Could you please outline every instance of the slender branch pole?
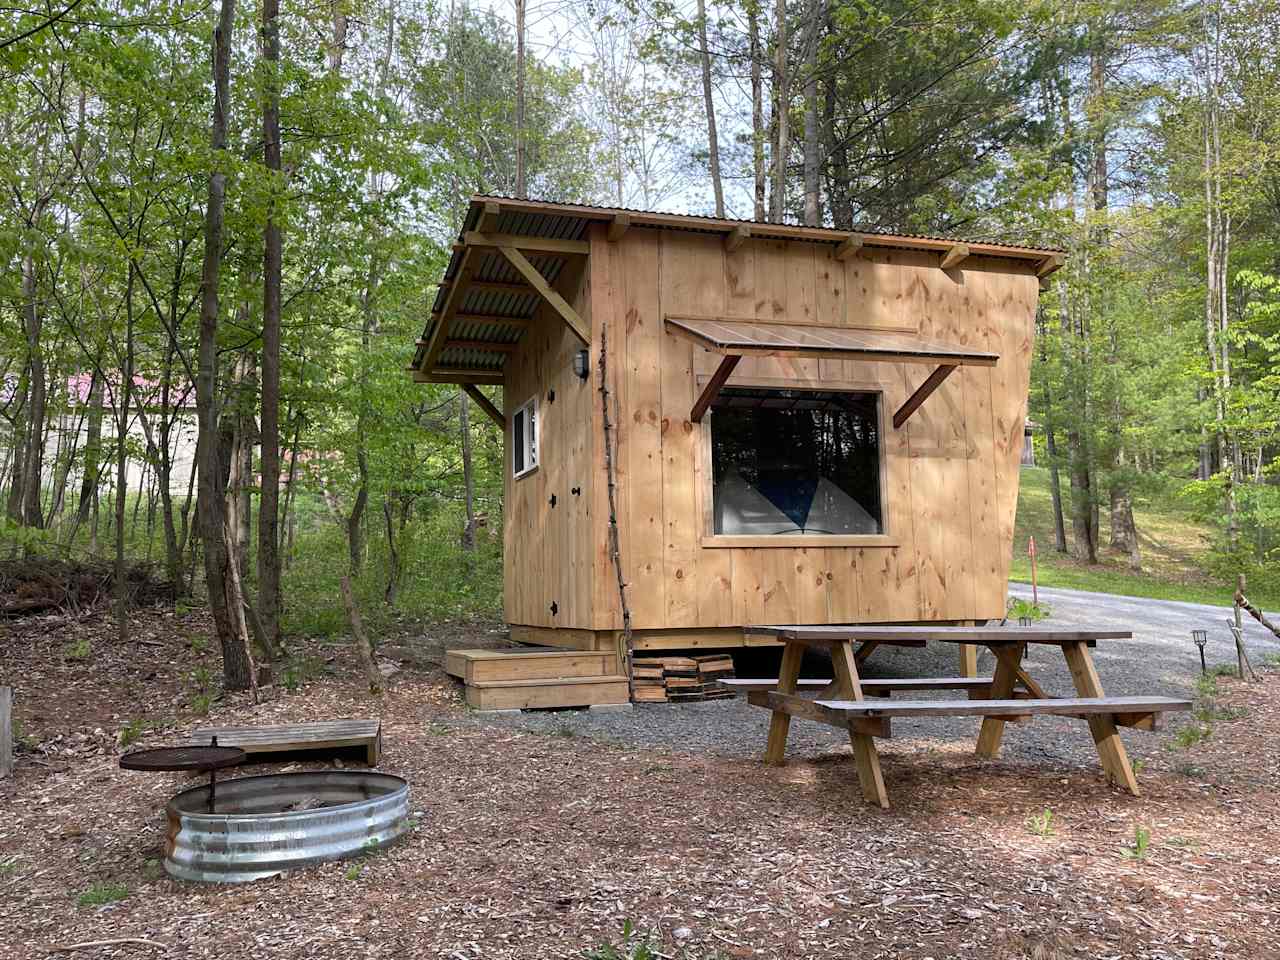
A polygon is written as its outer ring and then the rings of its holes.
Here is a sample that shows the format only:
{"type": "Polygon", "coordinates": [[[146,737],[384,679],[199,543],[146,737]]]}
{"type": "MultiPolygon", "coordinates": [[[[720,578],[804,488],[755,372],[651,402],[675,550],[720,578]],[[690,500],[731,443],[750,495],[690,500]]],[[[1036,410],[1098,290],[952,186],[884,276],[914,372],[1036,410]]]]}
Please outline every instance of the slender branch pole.
{"type": "Polygon", "coordinates": [[[607,329],[602,325],[600,337],[600,353],[599,368],[603,421],[604,450],[606,467],[609,514],[609,548],[616,575],[623,625],[623,666],[628,683],[629,698],[634,699],[634,683],[632,667],[632,634],[631,615],[626,595],[626,586],[620,552],[616,499],[616,472],[614,462],[613,430],[609,410],[610,404],[607,371],[607,329]]]}

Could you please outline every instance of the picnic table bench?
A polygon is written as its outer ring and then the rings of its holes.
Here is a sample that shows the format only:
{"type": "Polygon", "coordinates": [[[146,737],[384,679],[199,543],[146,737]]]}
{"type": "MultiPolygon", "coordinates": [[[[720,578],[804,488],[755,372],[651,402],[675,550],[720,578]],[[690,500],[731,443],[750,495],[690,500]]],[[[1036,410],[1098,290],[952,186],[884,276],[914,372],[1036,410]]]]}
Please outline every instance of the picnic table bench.
{"type": "Polygon", "coordinates": [[[747,693],[749,703],[772,710],[765,762],[782,763],[792,715],[847,729],[865,798],[887,809],[888,800],[874,739],[890,737],[890,719],[898,717],[982,716],[976,750],[979,756],[993,758],[998,753],[1006,723],[1044,714],[1073,717],[1087,721],[1107,779],[1138,796],[1139,790],[1117,726],[1153,730],[1161,713],[1191,709],[1189,700],[1150,696],[1106,697],[1088,648],[1103,640],[1132,638],[1130,631],[1008,627],[943,627],[773,626],[748,628],[751,632],[775,637],[785,642],[779,677],[774,680],[726,680],[720,682],[747,693]],[[904,641],[941,642],[987,646],[997,660],[993,677],[861,680],[853,644],[900,644],[904,641]],[[1077,697],[1052,697],[1023,669],[1022,660],[1029,643],[1060,647],[1071,673],[1077,697]],[[834,668],[834,680],[799,680],[802,655],[811,647],[829,652],[834,668]],[[891,700],[896,691],[964,690],[968,699],[924,700],[891,700]],[[798,695],[800,690],[817,690],[816,699],[798,695]]]}

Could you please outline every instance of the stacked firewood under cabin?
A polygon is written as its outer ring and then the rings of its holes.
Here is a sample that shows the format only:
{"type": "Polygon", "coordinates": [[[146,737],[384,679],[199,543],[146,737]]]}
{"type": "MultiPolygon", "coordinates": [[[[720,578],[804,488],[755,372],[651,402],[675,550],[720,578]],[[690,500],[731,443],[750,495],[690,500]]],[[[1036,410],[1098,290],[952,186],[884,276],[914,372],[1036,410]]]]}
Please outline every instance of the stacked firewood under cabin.
{"type": "Polygon", "coordinates": [[[674,656],[652,657],[634,657],[632,661],[633,697],[636,702],[683,702],[731,698],[734,694],[719,681],[735,677],[733,659],[727,653],[692,657],[674,656]]]}

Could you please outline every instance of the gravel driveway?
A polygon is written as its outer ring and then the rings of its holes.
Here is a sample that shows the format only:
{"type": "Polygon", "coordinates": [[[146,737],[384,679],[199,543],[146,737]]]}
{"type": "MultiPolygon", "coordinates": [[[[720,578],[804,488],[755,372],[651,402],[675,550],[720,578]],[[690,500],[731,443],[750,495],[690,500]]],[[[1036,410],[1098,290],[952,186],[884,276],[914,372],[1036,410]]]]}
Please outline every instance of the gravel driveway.
{"type": "MultiPolygon", "coordinates": [[[[1092,653],[1105,689],[1109,695],[1163,695],[1193,698],[1200,657],[1191,639],[1192,628],[1209,631],[1208,664],[1235,663],[1234,645],[1227,624],[1231,608],[1041,588],[1040,601],[1051,609],[1051,625],[1130,629],[1135,636],[1129,641],[1100,641],[1092,653]]],[[[472,714],[464,721],[513,726],[543,733],[603,740],[644,749],[754,759],[763,755],[769,714],[739,699],[685,704],[639,704],[626,711],[582,710],[472,714]]],[[[1007,726],[1001,757],[1065,768],[1098,763],[1087,729],[1076,720],[1042,716],[1031,723],[1007,726]]],[[[971,750],[981,720],[977,718],[912,720],[894,719],[892,740],[880,742],[882,755],[890,757],[927,750],[971,750]]],[[[951,645],[935,644],[923,649],[882,649],[869,659],[863,671],[868,678],[957,674],[957,653],[951,645]]],[[[808,759],[848,750],[847,736],[834,728],[797,719],[792,723],[787,756],[808,759]]],[[[1055,647],[1037,646],[1029,650],[1025,662],[1031,674],[1051,692],[1069,695],[1074,688],[1063,657],[1055,647]]],[[[739,676],[776,676],[778,651],[749,650],[737,656],[739,676]]],[[[1256,668],[1263,654],[1280,654],[1280,641],[1246,615],[1246,642],[1256,668]]],[[[1160,746],[1152,735],[1126,729],[1121,731],[1133,759],[1156,756],[1160,746]]],[[[803,676],[830,676],[830,662],[806,659],[803,676]]],[[[978,672],[992,671],[992,656],[983,649],[978,672]]],[[[1029,598],[1031,588],[1014,583],[1011,594],[1029,598]]],[[[1185,721],[1174,715],[1169,722],[1174,728],[1185,721]]]]}

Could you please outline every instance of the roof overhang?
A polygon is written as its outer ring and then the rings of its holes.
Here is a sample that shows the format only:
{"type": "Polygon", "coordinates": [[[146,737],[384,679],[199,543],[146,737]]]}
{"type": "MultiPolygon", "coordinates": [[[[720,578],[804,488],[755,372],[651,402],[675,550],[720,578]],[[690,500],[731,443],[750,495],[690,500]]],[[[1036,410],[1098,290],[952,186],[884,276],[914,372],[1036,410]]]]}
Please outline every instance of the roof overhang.
{"type": "Polygon", "coordinates": [[[588,325],[566,301],[590,248],[585,238],[591,224],[605,224],[608,241],[615,242],[637,227],[719,235],[727,251],[734,251],[751,238],[810,242],[828,245],[837,259],[846,259],[879,248],[933,252],[943,270],[967,266],[975,257],[1022,261],[1043,279],[1064,265],[1063,251],[1004,243],[888,233],[873,230],[851,231],[509,198],[485,196],[473,197],[409,370],[417,381],[481,385],[503,383],[506,358],[515,350],[540,309],[547,306],[585,343],[591,338],[588,325]]]}
{"type": "Polygon", "coordinates": [[[852,329],[841,327],[778,324],[728,318],[699,318],[669,315],[665,319],[665,330],[724,358],[697,398],[690,412],[690,422],[700,422],[742,357],[779,357],[921,364],[933,366],[933,371],[893,416],[893,427],[898,430],[942,382],[959,366],[994,366],[999,360],[998,354],[962,348],[949,344],[926,342],[907,334],[852,329]]]}

